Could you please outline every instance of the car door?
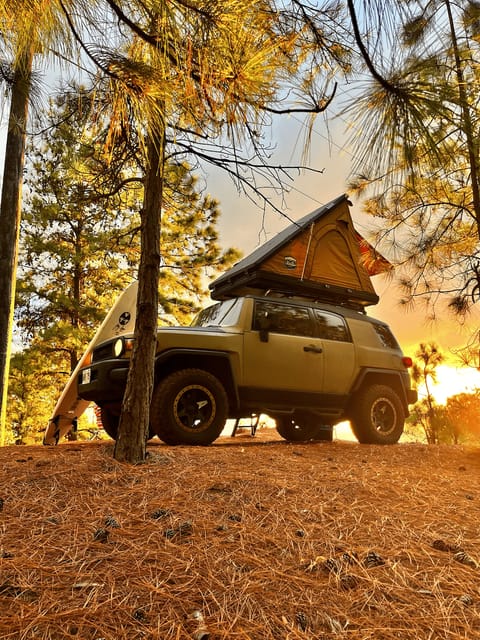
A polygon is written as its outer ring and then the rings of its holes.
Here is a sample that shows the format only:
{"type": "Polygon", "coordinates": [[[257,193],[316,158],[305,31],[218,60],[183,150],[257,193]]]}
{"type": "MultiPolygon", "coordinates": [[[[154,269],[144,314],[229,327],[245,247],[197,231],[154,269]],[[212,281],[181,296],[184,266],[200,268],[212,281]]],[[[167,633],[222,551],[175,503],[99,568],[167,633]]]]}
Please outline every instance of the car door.
{"type": "Polygon", "coordinates": [[[323,393],[327,394],[338,395],[347,394],[350,390],[355,372],[355,351],[351,335],[345,320],[342,316],[326,310],[314,309],[314,314],[317,326],[317,333],[320,338],[323,350],[324,364],[323,393]]]}
{"type": "Polygon", "coordinates": [[[309,307],[268,300],[256,300],[253,313],[252,328],[244,333],[244,350],[243,387],[259,389],[273,389],[279,392],[320,392],[323,384],[323,364],[324,358],[321,342],[315,335],[315,322],[309,307]]]}

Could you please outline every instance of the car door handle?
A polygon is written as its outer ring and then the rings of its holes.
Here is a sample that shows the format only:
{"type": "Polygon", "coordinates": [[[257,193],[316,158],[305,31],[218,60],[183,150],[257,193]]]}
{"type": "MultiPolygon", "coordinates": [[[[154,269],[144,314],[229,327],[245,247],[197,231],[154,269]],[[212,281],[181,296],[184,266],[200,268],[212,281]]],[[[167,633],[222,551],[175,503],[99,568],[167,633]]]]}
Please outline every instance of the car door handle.
{"type": "Polygon", "coordinates": [[[323,351],[324,350],[320,347],[316,347],[315,345],[306,345],[308,346],[304,346],[303,349],[305,352],[322,353],[323,351]]]}

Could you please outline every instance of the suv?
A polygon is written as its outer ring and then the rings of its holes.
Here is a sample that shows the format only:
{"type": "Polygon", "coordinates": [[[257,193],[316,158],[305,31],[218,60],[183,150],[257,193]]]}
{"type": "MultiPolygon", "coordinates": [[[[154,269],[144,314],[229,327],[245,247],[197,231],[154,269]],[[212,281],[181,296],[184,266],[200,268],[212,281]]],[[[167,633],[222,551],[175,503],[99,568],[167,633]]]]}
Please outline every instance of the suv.
{"type": "MultiPolygon", "coordinates": [[[[162,327],[158,329],[154,388],[150,412],[150,436],[156,435],[167,444],[207,445],[214,441],[223,430],[226,420],[264,413],[275,419],[279,434],[287,440],[304,441],[315,439],[331,440],[334,424],[350,419],[353,432],[360,443],[395,444],[402,434],[409,404],[416,402],[416,391],[411,389],[408,371],[412,359],[404,357],[396,340],[386,324],[353,309],[297,298],[278,295],[252,296],[224,300],[200,311],[189,327],[162,327]]],[[[93,351],[91,365],[80,370],[78,380],[78,396],[100,406],[104,430],[115,439],[133,344],[133,336],[123,336],[98,345],[93,351]]]]}

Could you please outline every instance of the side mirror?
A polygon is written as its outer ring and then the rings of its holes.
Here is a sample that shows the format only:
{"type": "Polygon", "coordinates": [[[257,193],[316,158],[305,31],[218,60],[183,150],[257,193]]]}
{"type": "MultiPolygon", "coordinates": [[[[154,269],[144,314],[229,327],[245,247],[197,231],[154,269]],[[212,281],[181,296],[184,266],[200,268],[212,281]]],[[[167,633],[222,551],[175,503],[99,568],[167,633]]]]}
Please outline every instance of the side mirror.
{"type": "Polygon", "coordinates": [[[267,311],[258,319],[259,331],[259,337],[261,342],[268,342],[269,338],[269,333],[270,321],[269,316],[267,311]]]}

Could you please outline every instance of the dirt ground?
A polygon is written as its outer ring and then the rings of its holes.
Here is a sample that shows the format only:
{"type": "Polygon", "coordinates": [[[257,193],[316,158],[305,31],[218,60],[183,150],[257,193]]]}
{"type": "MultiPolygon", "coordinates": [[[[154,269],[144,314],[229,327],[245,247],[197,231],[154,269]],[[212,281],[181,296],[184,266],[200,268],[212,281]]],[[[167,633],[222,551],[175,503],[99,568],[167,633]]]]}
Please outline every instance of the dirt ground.
{"type": "Polygon", "coordinates": [[[480,638],[480,448],[407,444],[384,447],[345,442],[296,444],[283,442],[273,429],[260,429],[254,438],[242,431],[233,438],[222,438],[210,447],[170,447],[152,440],[146,463],[133,467],[112,460],[112,442],[65,443],[55,447],[4,447],[0,452],[0,639],[4,640],[250,639],[467,639],[480,638]]]}

